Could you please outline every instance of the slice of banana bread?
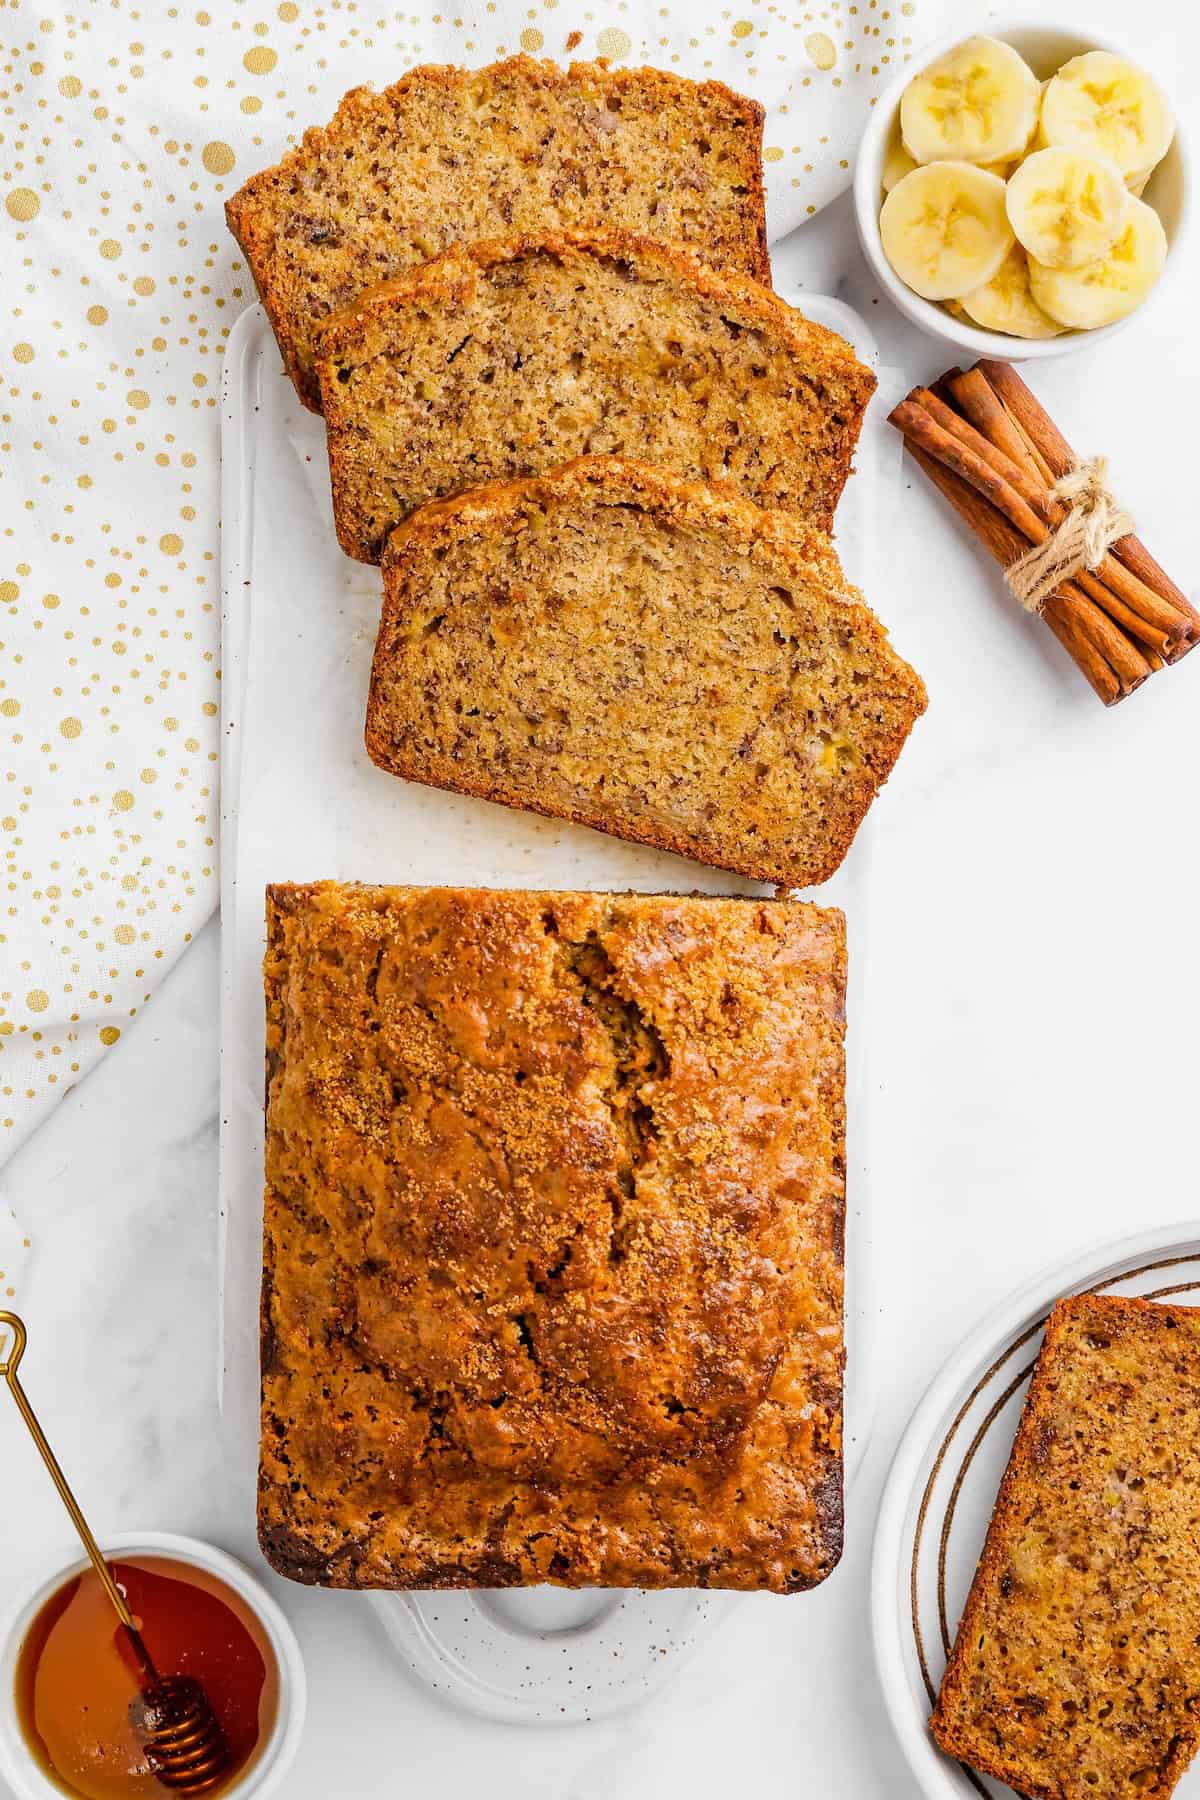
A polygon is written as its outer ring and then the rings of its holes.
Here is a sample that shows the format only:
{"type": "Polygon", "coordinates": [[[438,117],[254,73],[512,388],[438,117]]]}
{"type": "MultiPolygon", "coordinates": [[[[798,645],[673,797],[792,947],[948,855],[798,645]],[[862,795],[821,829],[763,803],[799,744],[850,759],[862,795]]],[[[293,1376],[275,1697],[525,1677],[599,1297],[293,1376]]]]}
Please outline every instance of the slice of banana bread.
{"type": "Polygon", "coordinates": [[[1051,1314],[1010,1460],[931,1723],[934,1738],[945,1752],[1035,1800],[1167,1800],[1195,1751],[1200,1728],[1200,1313],[1187,1307],[1113,1296],[1085,1295],[1061,1301],[1051,1314]]]}
{"type": "Polygon", "coordinates": [[[361,87],[346,94],[329,126],[307,130],[299,147],[246,184],[226,205],[227,222],[244,252],[299,396],[315,411],[321,402],[313,362],[315,333],[322,319],[366,287],[435,256],[452,243],[553,226],[613,226],[690,244],[709,262],[769,280],[761,154],[763,109],[717,82],[698,83],[652,68],[610,70],[602,63],[554,64],[520,56],[479,70],[434,65],[416,68],[379,94],[361,87]]]}
{"type": "Polygon", "coordinates": [[[410,275],[369,290],[331,319],[320,335],[317,364],[328,437],[335,523],[342,548],[362,561],[379,562],[388,532],[420,504],[487,482],[536,474],[588,453],[614,453],[656,463],[692,478],[727,481],[761,506],[784,506],[829,531],[875,379],[842,338],[809,320],[748,277],[714,272],[684,249],[625,234],[544,233],[454,249],[410,275]]]}
{"type": "Polygon", "coordinates": [[[487,487],[421,509],[391,535],[384,560],[384,604],[369,693],[365,744],[373,761],[394,774],[590,825],[770,882],[806,886],[832,875],[926,701],[921,679],[891,650],[885,631],[845,580],[828,537],[781,511],[767,512],[733,494],[682,480],[642,463],[593,456],[542,478],[487,487]]]}
{"type": "Polygon", "coordinates": [[[841,1554],[845,928],[841,913],[800,903],[680,896],[350,887],[330,883],[268,890],[266,1172],[259,1537],[269,1562],[294,1580],[331,1587],[432,1588],[537,1584],[802,1590],[822,1580],[841,1554]]]}

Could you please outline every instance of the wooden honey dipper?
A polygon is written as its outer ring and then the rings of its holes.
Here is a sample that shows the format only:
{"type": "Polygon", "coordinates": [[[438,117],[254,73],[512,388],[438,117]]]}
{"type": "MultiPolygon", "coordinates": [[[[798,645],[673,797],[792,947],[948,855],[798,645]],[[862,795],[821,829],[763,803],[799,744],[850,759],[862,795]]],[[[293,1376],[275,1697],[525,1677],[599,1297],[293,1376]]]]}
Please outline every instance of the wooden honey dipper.
{"type": "Polygon", "coordinates": [[[18,1315],[0,1310],[0,1326],[7,1326],[13,1336],[0,1370],[43,1459],[97,1575],[119,1619],[136,1666],[139,1696],[130,1707],[130,1718],[157,1779],[163,1786],[183,1796],[204,1795],[218,1786],[229,1768],[230,1754],[224,1735],[201,1683],[189,1676],[161,1676],[42,1430],[16,1374],[27,1343],[27,1330],[18,1315]]]}

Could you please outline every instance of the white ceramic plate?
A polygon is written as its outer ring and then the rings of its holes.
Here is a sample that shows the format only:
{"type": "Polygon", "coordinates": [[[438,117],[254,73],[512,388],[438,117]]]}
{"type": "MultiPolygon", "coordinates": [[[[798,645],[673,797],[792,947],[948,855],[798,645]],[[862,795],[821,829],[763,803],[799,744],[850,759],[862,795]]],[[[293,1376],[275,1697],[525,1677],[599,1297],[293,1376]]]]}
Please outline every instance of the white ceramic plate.
{"type": "Polygon", "coordinates": [[[667,1683],[737,1601],[737,1594],[679,1589],[652,1592],[591,1589],[572,1591],[540,1587],[527,1589],[379,1594],[371,1596],[390,1640],[411,1671],[445,1699],[471,1712],[506,1723],[550,1726],[603,1718],[644,1700],[667,1683]]]}
{"type": "MultiPolygon", "coordinates": [[[[343,556],[333,533],[322,423],[296,401],[260,307],[245,311],[232,331],[224,372],[222,517],[223,691],[221,794],[222,1000],[220,1213],[221,1229],[222,1392],[229,1479],[246,1518],[253,1515],[258,1431],[258,1296],[261,1256],[264,885],[269,881],[318,879],[558,888],[765,892],[760,885],[586,829],[393,779],[371,765],[361,743],[367,676],[379,609],[380,574],[343,556]]],[[[732,1601],[688,1589],[660,1593],[535,1591],[371,1596],[405,1662],[443,1696],[484,1715],[540,1725],[589,1718],[642,1699],[672,1673],[732,1601]]],[[[872,827],[868,820],[838,875],[810,897],[845,907],[849,916],[846,1481],[866,1444],[873,1407],[864,1379],[871,1305],[867,1247],[868,1081],[861,1033],[872,827]]],[[[837,517],[839,546],[850,577],[870,592],[871,527],[878,515],[870,427],[837,517]]],[[[863,359],[875,361],[874,344],[861,320],[840,301],[785,289],[806,314],[851,338],[863,359]]]]}
{"type": "MultiPolygon", "coordinates": [[[[877,1527],[872,1576],[873,1631],[878,1668],[890,1715],[913,1773],[930,1800],[963,1800],[964,1795],[1011,1796],[1012,1790],[960,1766],[937,1750],[925,1728],[980,1552],[1050,1308],[1059,1296],[1095,1290],[1200,1305],[1200,1220],[1141,1233],[1089,1252],[1045,1273],[1007,1299],[958,1348],[919,1404],[900,1445],[885,1488],[877,1527]]],[[[1196,1764],[1177,1789],[1179,1800],[1200,1798],[1200,1766],[1196,1764]]]]}

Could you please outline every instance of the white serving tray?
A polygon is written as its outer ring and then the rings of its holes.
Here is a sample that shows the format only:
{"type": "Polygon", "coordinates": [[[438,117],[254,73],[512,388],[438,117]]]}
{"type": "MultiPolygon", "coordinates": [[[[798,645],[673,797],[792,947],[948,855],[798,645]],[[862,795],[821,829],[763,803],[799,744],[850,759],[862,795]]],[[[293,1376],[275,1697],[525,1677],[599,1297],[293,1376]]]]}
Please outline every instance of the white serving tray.
{"type": "MultiPolygon", "coordinates": [[[[258,1306],[261,1253],[264,887],[271,881],[320,879],[557,888],[764,892],[763,886],[597,832],[397,780],[372,766],[361,743],[365,695],[379,608],[380,574],[343,556],[334,537],[322,422],[301,407],[285,377],[261,306],[243,312],[231,335],[224,366],[222,503],[223,685],[221,792],[222,1019],[220,1199],[223,1410],[229,1478],[246,1509],[253,1509],[258,1429],[258,1306]]],[[[546,1722],[597,1715],[644,1695],[675,1667],[723,1606],[690,1591],[612,1601],[598,1591],[590,1617],[580,1618],[578,1596],[536,1589],[528,1599],[377,1595],[389,1632],[409,1664],[464,1705],[492,1716],[546,1722]]],[[[849,930],[846,1480],[861,1459],[871,1421],[867,1332],[870,1304],[866,1042],[860,1028],[865,979],[871,829],[867,822],[838,875],[810,896],[845,908],[849,930]]],[[[838,545],[849,576],[871,593],[870,522],[875,516],[874,434],[867,432],[838,515],[838,545]]],[[[806,313],[851,338],[863,359],[875,362],[874,344],[859,317],[839,301],[806,293],[790,296],[806,313]]]]}
{"type": "MultiPolygon", "coordinates": [[[[928,1733],[927,1722],[981,1550],[1051,1306],[1061,1296],[1092,1291],[1170,1300],[1177,1305],[1200,1305],[1200,1220],[1137,1233],[1048,1270],[1007,1299],[970,1334],[940,1372],[916,1410],[897,1451],[880,1506],[873,1559],[872,1606],[875,1652],[887,1706],[911,1769],[928,1800],[1013,1800],[1012,1790],[943,1756],[928,1733]]],[[[1196,1762],[1177,1787],[1178,1800],[1200,1800],[1200,1768],[1196,1762]]]]}

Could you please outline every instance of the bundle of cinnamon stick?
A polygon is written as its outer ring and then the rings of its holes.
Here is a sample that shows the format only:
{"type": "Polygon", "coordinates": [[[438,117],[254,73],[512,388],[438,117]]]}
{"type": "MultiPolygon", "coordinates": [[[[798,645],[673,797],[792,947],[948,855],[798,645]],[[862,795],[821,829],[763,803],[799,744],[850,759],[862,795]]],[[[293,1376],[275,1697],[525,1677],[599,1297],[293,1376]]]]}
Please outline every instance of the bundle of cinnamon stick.
{"type": "MultiPolygon", "coordinates": [[[[1007,569],[1061,525],[1068,509],[1051,491],[1057,481],[1080,467],[1074,452],[1025,383],[1008,364],[983,359],[968,371],[950,369],[932,388],[916,387],[892,412],[890,420],[904,435],[909,452],[993,555],[1007,569]]],[[[1200,614],[1134,535],[1115,540],[1093,568],[1081,568],[1040,603],[1037,610],[1107,706],[1135,690],[1153,672],[1180,659],[1200,641],[1200,614]]]]}

